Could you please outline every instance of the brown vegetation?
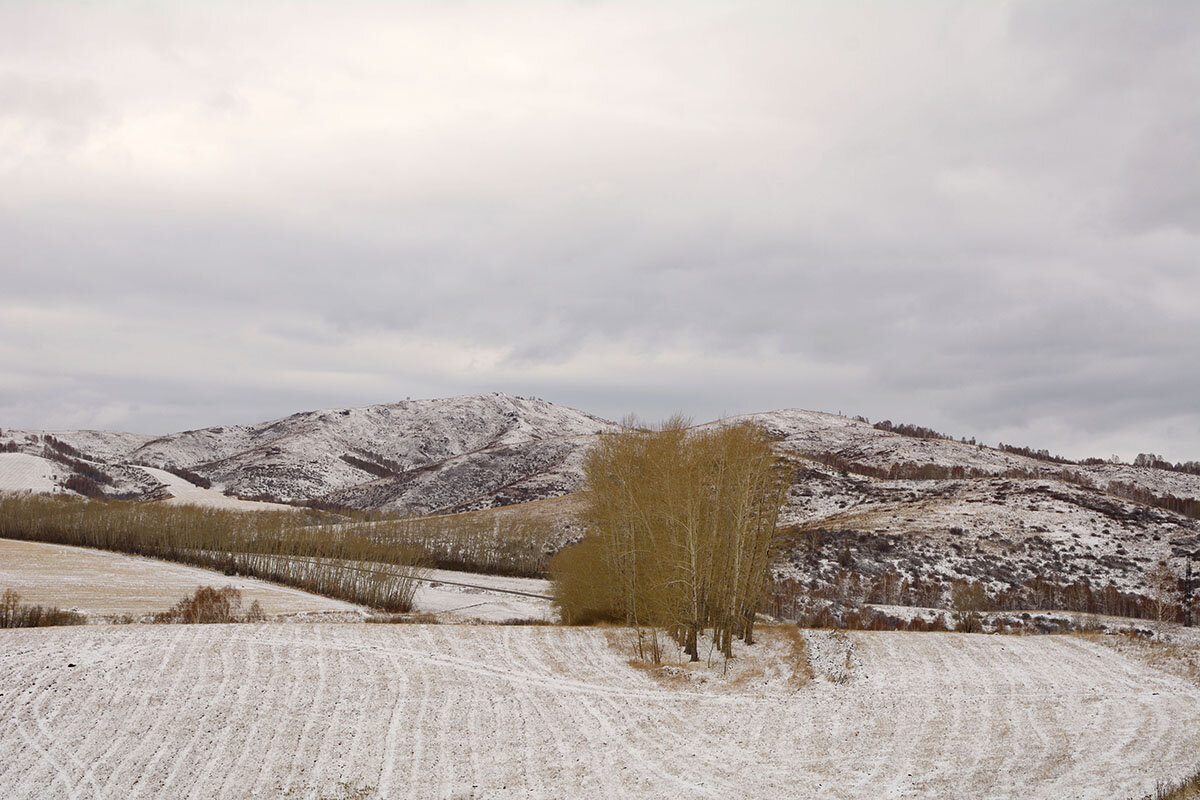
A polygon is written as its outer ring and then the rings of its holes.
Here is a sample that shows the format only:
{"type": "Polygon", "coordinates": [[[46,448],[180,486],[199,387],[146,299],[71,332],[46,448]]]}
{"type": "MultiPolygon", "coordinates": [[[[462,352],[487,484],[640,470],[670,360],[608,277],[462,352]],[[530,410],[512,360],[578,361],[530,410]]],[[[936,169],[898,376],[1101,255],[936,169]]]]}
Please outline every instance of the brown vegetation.
{"type": "Polygon", "coordinates": [[[209,624],[218,623],[261,622],[265,620],[265,615],[256,599],[243,614],[241,591],[229,585],[219,589],[209,586],[198,587],[192,596],[183,598],[167,611],[157,614],[152,618],[155,623],[209,624]]]}
{"type": "Polygon", "coordinates": [[[289,511],[243,512],[188,506],[92,500],[52,495],[13,495],[0,497],[0,537],[93,547],[187,563],[232,574],[248,575],[291,585],[323,595],[390,611],[409,611],[417,586],[415,569],[421,565],[421,554],[377,535],[365,526],[314,526],[319,519],[289,511]],[[373,570],[359,567],[360,562],[373,562],[373,570]]]}
{"type": "MultiPolygon", "coordinates": [[[[950,610],[956,612],[956,622],[974,627],[973,614],[1035,610],[1075,612],[1081,614],[1126,617],[1167,622],[1185,621],[1186,617],[1177,592],[1166,592],[1159,598],[1121,591],[1113,584],[1093,588],[1087,581],[1065,584],[1042,578],[1035,578],[999,591],[990,591],[982,582],[958,581],[948,585],[935,577],[904,577],[892,570],[871,576],[851,569],[835,571],[826,581],[810,584],[794,578],[778,578],[771,584],[765,609],[775,617],[796,621],[803,627],[893,630],[915,624],[920,630],[921,622],[907,623],[862,607],[866,605],[888,605],[950,610]]],[[[947,629],[936,620],[932,629],[947,629]]]]}
{"type": "Polygon", "coordinates": [[[717,649],[729,658],[734,637],[753,643],[753,621],[765,597],[767,569],[777,538],[775,527],[783,491],[767,434],[749,424],[691,432],[683,419],[672,419],[653,432],[629,426],[625,432],[603,435],[584,463],[588,488],[583,518],[588,532],[580,543],[562,551],[551,563],[557,602],[568,625],[613,620],[638,629],[639,657],[661,660],[660,629],[676,639],[693,661],[700,659],[696,643],[702,631],[710,630],[717,649]]]}
{"type": "Polygon", "coordinates": [[[1140,800],[1195,800],[1200,799],[1200,767],[1195,772],[1178,782],[1160,782],[1153,793],[1145,795],[1140,800]]]}
{"type": "Polygon", "coordinates": [[[469,513],[390,520],[373,525],[372,535],[397,547],[420,554],[425,563],[439,568],[523,577],[542,577],[547,573],[549,555],[553,550],[554,531],[550,519],[534,516],[507,515],[503,521],[486,513],[469,513]]]}
{"type": "Polygon", "coordinates": [[[0,628],[20,628],[86,624],[86,616],[75,611],[63,610],[54,606],[48,607],[32,604],[24,604],[20,602],[21,596],[11,588],[5,590],[0,597],[0,628]]]}

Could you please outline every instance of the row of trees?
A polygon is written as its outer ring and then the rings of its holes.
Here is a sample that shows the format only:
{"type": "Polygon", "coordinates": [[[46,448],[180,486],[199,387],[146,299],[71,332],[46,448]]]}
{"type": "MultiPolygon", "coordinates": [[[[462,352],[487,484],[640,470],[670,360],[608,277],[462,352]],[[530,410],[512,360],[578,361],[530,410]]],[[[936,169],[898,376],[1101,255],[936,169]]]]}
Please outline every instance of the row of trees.
{"type": "Polygon", "coordinates": [[[0,537],[99,548],[191,564],[232,574],[250,575],[386,611],[409,611],[424,562],[421,553],[389,540],[370,526],[318,524],[327,520],[315,512],[287,511],[246,512],[207,508],[109,500],[87,500],[65,495],[0,494],[0,537]]]}
{"type": "Polygon", "coordinates": [[[764,601],[769,563],[777,541],[776,524],[784,489],[767,433],[750,423],[692,431],[684,419],[675,417],[654,430],[635,429],[630,423],[624,432],[605,435],[586,458],[587,502],[582,516],[587,532],[581,542],[558,553],[550,566],[565,623],[585,623],[605,620],[623,622],[639,630],[639,656],[660,660],[659,630],[671,634],[693,661],[699,660],[699,638],[710,630],[715,648],[729,657],[735,637],[752,644],[755,615],[764,601]]]}

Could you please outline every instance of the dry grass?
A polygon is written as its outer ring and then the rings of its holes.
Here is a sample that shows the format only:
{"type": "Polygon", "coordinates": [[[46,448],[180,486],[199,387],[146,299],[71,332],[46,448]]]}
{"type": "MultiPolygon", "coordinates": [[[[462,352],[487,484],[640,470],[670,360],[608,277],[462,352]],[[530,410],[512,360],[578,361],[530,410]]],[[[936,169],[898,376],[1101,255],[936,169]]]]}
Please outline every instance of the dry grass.
{"type": "Polygon", "coordinates": [[[1136,658],[1158,669],[1175,675],[1196,685],[1200,685],[1200,647],[1183,645],[1151,639],[1144,638],[1128,631],[1120,635],[1108,635],[1092,633],[1078,633],[1074,635],[1100,644],[1136,658]]]}
{"type": "Polygon", "coordinates": [[[21,596],[11,588],[5,590],[0,597],[0,628],[46,627],[51,626],[87,624],[87,617],[74,611],[63,610],[55,606],[44,606],[36,604],[25,604],[20,602],[21,596]]]}
{"type": "MultiPolygon", "coordinates": [[[[768,682],[786,686],[793,691],[803,688],[813,680],[814,674],[806,641],[802,632],[795,625],[779,624],[767,624],[756,627],[756,644],[740,649],[733,658],[721,658],[709,636],[701,639],[701,648],[708,657],[698,662],[689,662],[681,647],[662,632],[658,633],[663,651],[659,664],[649,657],[638,657],[637,631],[627,627],[602,626],[604,637],[609,647],[623,656],[626,664],[651,677],[660,685],[670,688],[709,686],[725,691],[744,690],[757,683],[768,682]]],[[[647,628],[643,633],[642,651],[649,649],[645,640],[655,634],[647,628]]]]}
{"type": "Polygon", "coordinates": [[[759,626],[763,632],[772,631],[789,642],[790,646],[789,660],[793,670],[791,681],[796,688],[800,688],[811,682],[815,676],[810,657],[807,643],[798,626],[785,624],[779,625],[759,626]]]}

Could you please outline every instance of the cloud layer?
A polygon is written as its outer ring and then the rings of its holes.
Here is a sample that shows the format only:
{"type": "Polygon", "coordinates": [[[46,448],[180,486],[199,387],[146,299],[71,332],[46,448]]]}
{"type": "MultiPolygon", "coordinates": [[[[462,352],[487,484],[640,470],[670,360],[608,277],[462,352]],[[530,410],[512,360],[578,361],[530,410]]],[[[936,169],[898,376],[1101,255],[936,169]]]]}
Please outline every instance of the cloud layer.
{"type": "Polygon", "coordinates": [[[689,413],[697,418],[791,406],[867,414],[1084,456],[1152,450],[1180,460],[1200,456],[1200,5],[1167,1],[1023,3],[420,3],[0,4],[0,373],[0,426],[128,428],[150,432],[267,418],[311,407],[494,390],[543,396],[605,415],[689,413]]]}

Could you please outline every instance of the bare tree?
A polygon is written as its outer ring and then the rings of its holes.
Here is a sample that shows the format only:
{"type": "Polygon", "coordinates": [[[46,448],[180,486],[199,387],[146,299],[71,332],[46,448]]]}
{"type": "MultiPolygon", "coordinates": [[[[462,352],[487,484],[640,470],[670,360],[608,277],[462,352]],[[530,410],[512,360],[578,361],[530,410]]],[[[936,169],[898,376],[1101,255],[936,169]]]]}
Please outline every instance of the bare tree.
{"type": "Polygon", "coordinates": [[[1150,588],[1156,626],[1156,636],[1161,639],[1164,621],[1174,621],[1174,608],[1179,598],[1179,578],[1166,560],[1160,560],[1154,568],[1147,574],[1147,581],[1150,588]]]}
{"type": "Polygon", "coordinates": [[[735,637],[752,644],[754,618],[765,599],[767,570],[774,545],[782,487],[768,436],[760,429],[747,423],[693,432],[685,419],[675,417],[652,431],[628,423],[624,432],[604,436],[585,461],[588,489],[583,521],[588,531],[583,542],[557,556],[552,568],[565,621],[613,618],[638,629],[639,655],[658,659],[658,630],[664,630],[674,636],[692,660],[699,660],[699,636],[710,628],[715,646],[728,657],[735,637]]]}
{"type": "Polygon", "coordinates": [[[982,630],[982,620],[980,615],[986,609],[987,597],[983,584],[965,580],[955,580],[951,589],[951,603],[957,630],[968,633],[978,632],[982,630]]]}

